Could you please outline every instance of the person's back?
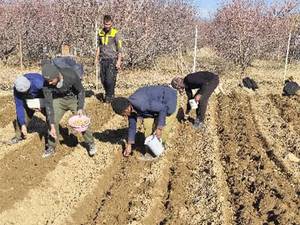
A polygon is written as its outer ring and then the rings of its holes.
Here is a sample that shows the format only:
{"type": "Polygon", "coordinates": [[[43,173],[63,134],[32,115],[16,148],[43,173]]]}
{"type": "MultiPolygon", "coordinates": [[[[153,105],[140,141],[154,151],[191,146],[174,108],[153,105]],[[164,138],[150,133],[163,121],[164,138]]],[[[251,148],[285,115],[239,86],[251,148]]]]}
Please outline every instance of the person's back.
{"type": "Polygon", "coordinates": [[[177,91],[167,86],[158,85],[156,86],[151,86],[143,87],[139,89],[133,94],[129,97],[129,100],[136,109],[143,112],[145,111],[150,112],[159,112],[162,108],[163,107],[167,107],[167,114],[171,114],[176,111],[177,101],[177,91]]]}
{"type": "Polygon", "coordinates": [[[15,103],[17,117],[14,122],[15,132],[15,136],[7,143],[11,144],[15,144],[22,140],[26,138],[27,132],[27,126],[32,118],[34,113],[37,111],[41,111],[41,109],[32,109],[28,107],[26,100],[36,98],[43,98],[43,93],[42,91],[45,81],[42,75],[38,73],[29,73],[19,76],[15,81],[14,85],[13,92],[15,103]]]}
{"type": "Polygon", "coordinates": [[[186,88],[194,89],[199,88],[203,85],[211,81],[215,80],[215,79],[219,76],[211,72],[205,71],[200,71],[198,72],[192,73],[187,75],[184,79],[184,84],[188,87],[186,88]]]}
{"type": "MultiPolygon", "coordinates": [[[[16,95],[23,99],[31,98],[42,97],[42,89],[45,81],[42,75],[38,73],[27,73],[22,76],[28,80],[30,84],[29,89],[24,92],[22,91],[18,91],[16,85],[14,87],[14,93],[15,97],[16,95]]],[[[17,83],[17,80],[16,81],[17,83]]]]}

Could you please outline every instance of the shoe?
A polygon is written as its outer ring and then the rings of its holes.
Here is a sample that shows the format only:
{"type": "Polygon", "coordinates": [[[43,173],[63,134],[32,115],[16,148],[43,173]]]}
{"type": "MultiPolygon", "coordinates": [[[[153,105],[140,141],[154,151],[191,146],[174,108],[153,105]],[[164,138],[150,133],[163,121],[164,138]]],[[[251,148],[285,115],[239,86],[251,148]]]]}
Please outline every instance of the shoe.
{"type": "Polygon", "coordinates": [[[41,156],[44,158],[46,158],[50,156],[55,152],[55,148],[52,146],[47,146],[45,150],[43,155],[41,156]]]}
{"type": "Polygon", "coordinates": [[[196,119],[193,125],[193,128],[196,129],[205,129],[205,124],[198,119],[196,119]]]}
{"type": "Polygon", "coordinates": [[[90,157],[91,155],[91,157],[95,155],[97,151],[97,149],[94,143],[90,143],[92,144],[88,144],[88,153],[90,157]]]}
{"type": "Polygon", "coordinates": [[[9,141],[6,143],[9,145],[13,145],[18,143],[22,141],[24,139],[21,137],[14,137],[9,141]]]}
{"type": "Polygon", "coordinates": [[[143,155],[138,157],[139,160],[142,161],[153,161],[158,159],[160,157],[155,157],[148,153],[146,153],[143,155]]]}

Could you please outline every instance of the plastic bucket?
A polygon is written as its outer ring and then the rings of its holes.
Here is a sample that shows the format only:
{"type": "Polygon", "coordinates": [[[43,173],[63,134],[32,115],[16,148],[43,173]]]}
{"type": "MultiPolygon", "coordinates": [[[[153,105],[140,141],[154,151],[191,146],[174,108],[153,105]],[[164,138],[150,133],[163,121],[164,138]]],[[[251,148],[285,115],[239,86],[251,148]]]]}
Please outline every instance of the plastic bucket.
{"type": "Polygon", "coordinates": [[[190,98],[189,103],[192,109],[197,109],[198,107],[198,103],[194,100],[196,99],[191,99],[190,98]]]}
{"type": "Polygon", "coordinates": [[[150,136],[145,139],[145,143],[144,144],[149,147],[152,152],[157,156],[161,155],[162,154],[164,150],[164,145],[163,147],[162,141],[157,138],[156,135],[152,135],[150,136]]]}
{"type": "Polygon", "coordinates": [[[75,115],[70,118],[69,117],[68,123],[75,131],[79,132],[83,132],[87,130],[89,126],[90,122],[90,118],[84,115],[83,116],[75,115]]]}
{"type": "Polygon", "coordinates": [[[44,108],[45,106],[44,99],[42,98],[35,98],[33,99],[26,99],[26,103],[28,107],[28,108],[33,109],[37,109],[44,108]]]}

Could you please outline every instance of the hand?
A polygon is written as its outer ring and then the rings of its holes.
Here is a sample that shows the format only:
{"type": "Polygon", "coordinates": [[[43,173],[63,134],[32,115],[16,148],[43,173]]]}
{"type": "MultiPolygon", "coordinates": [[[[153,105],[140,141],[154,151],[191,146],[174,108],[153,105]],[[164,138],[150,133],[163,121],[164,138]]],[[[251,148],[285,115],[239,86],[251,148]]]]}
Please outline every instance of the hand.
{"type": "Polygon", "coordinates": [[[155,132],[156,137],[159,139],[161,139],[162,133],[162,128],[157,128],[155,132]]]}
{"type": "Polygon", "coordinates": [[[27,129],[26,125],[22,125],[21,127],[21,131],[23,135],[24,138],[26,138],[27,134],[27,129]]]}
{"type": "Polygon", "coordinates": [[[131,144],[127,144],[127,145],[123,153],[123,156],[128,157],[132,151],[132,145],[131,144]]]}
{"type": "Polygon", "coordinates": [[[184,115],[184,119],[186,122],[189,118],[189,115],[187,114],[184,115]]]}
{"type": "Polygon", "coordinates": [[[51,124],[50,134],[55,140],[57,137],[56,130],[54,124],[51,124]]]}
{"type": "Polygon", "coordinates": [[[40,108],[39,108],[32,109],[36,112],[41,112],[41,109],[40,108]]]}
{"type": "Polygon", "coordinates": [[[84,115],[82,114],[84,114],[82,109],[81,109],[77,111],[77,115],[82,116],[84,115]]]}
{"type": "Polygon", "coordinates": [[[201,95],[199,94],[197,94],[194,98],[197,103],[199,103],[201,95]]]}
{"type": "Polygon", "coordinates": [[[116,67],[119,71],[121,68],[121,61],[119,59],[116,64],[116,67]]]}

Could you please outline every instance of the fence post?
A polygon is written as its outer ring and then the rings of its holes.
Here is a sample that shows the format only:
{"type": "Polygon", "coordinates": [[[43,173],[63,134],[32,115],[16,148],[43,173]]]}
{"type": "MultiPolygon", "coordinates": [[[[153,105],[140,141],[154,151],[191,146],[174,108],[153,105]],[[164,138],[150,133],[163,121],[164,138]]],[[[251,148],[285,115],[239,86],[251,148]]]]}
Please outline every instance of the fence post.
{"type": "Polygon", "coordinates": [[[198,29],[196,24],[195,31],[195,35],[194,50],[194,57],[193,68],[193,72],[197,71],[196,70],[196,64],[197,50],[197,45],[198,33],[198,29]]]}
{"type": "MultiPolygon", "coordinates": [[[[99,90],[99,80],[98,76],[99,66],[98,62],[95,62],[96,66],[95,64],[96,72],[95,70],[96,75],[95,73],[95,78],[96,92],[100,91],[99,90]]],[[[95,22],[95,48],[97,52],[97,34],[98,28],[97,19],[95,22]]]]}
{"type": "Polygon", "coordinates": [[[290,30],[288,41],[286,54],[285,65],[284,76],[283,81],[283,85],[286,79],[288,64],[289,53],[290,47],[290,45],[292,33],[290,30]]]}
{"type": "Polygon", "coordinates": [[[23,69],[23,51],[22,40],[20,32],[19,34],[19,50],[20,64],[20,68],[23,69]]]}

